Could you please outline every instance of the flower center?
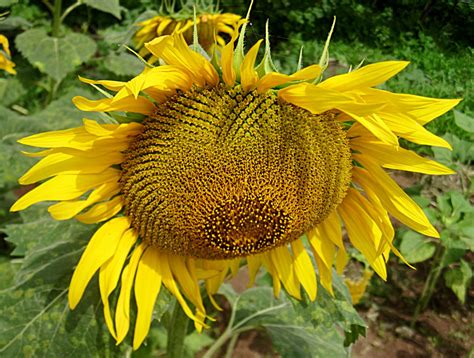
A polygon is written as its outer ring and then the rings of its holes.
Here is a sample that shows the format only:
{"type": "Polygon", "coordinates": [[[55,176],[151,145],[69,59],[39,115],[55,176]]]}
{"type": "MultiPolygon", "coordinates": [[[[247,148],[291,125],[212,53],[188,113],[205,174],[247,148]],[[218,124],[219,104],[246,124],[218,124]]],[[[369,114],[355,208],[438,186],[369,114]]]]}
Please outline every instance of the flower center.
{"type": "Polygon", "coordinates": [[[206,259],[228,259],[263,252],[296,239],[325,219],[343,199],[350,183],[351,161],[349,144],[344,131],[330,112],[314,115],[304,109],[282,102],[272,93],[259,94],[255,91],[246,93],[237,88],[218,87],[208,89],[194,89],[177,95],[157,107],[156,112],[144,121],[144,129],[125,153],[121,182],[125,200],[126,213],[144,241],[158,248],[182,255],[206,259]]]}

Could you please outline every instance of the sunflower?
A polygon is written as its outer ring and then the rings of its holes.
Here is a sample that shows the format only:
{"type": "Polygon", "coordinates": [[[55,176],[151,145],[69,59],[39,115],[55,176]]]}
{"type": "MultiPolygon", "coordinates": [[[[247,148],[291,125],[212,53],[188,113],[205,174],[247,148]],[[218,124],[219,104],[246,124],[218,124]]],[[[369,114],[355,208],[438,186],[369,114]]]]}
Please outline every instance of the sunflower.
{"type": "Polygon", "coordinates": [[[320,284],[332,294],[332,267],[342,268],[347,259],[342,227],[347,231],[348,241],[363,254],[374,271],[385,280],[387,275],[386,264],[391,251],[400,256],[393,244],[394,231],[389,215],[424,235],[439,237],[438,233],[415,202],[401,189],[384,169],[443,175],[453,173],[450,169],[400,146],[399,137],[415,143],[450,148],[448,143],[425,129],[423,125],[454,107],[460,100],[429,98],[405,94],[397,94],[375,88],[405,68],[409,62],[388,61],[368,65],[347,73],[320,81],[325,64],[308,66],[290,75],[276,72],[273,68],[267,39],[264,58],[256,66],[256,59],[262,40],[243,53],[245,26],[223,47],[220,55],[211,61],[188,46],[183,33],[159,37],[145,45],[149,52],[163,61],[164,65],[146,67],[142,73],[128,82],[82,79],[86,83],[104,87],[114,94],[98,101],[76,96],[73,101],[80,110],[107,112],[123,123],[103,124],[85,118],[81,127],[38,134],[21,139],[21,144],[47,149],[27,155],[43,158],[20,178],[21,185],[46,180],[18,200],[10,210],[19,211],[41,201],[58,201],[47,209],[56,220],[76,219],[86,224],[103,223],[90,240],[73,274],[68,295],[71,309],[77,306],[89,282],[97,271],[107,326],[119,344],[124,339],[130,327],[130,305],[133,287],[137,310],[132,347],[137,350],[148,334],[154,305],[160,290],[164,288],[174,295],[187,316],[193,320],[197,330],[202,330],[208,318],[200,288],[202,282],[212,305],[220,309],[214,297],[223,281],[244,265],[248,266],[249,285],[253,285],[258,272],[264,268],[272,278],[274,294],[279,296],[282,286],[290,296],[300,299],[303,291],[313,301],[317,294],[317,265],[320,284]],[[115,310],[111,309],[109,298],[116,288],[119,292],[115,310]]]}
{"type": "Polygon", "coordinates": [[[0,43],[2,47],[2,51],[0,51],[0,69],[4,70],[11,74],[16,75],[16,70],[12,67],[15,67],[15,63],[14,63],[10,60],[11,58],[11,53],[9,47],[9,42],[7,38],[3,35],[0,34],[0,43]]]}
{"type": "Polygon", "coordinates": [[[235,31],[241,16],[230,13],[217,13],[216,10],[208,9],[211,11],[201,11],[194,16],[193,11],[184,11],[169,14],[159,15],[147,20],[141,22],[136,25],[141,28],[134,34],[134,41],[138,49],[140,49],[139,54],[143,56],[150,54],[145,44],[158,37],[165,35],[170,35],[176,32],[182,34],[188,44],[193,43],[193,34],[194,26],[196,26],[200,46],[207,52],[210,53],[215,43],[220,46],[224,46],[225,42],[224,35],[231,37],[235,31]]]}

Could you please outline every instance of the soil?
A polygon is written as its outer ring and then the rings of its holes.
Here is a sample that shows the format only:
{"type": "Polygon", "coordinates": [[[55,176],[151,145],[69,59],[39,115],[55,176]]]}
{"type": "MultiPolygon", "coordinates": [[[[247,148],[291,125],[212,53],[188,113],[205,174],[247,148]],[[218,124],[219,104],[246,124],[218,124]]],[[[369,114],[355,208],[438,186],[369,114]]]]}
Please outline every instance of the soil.
{"type": "Polygon", "coordinates": [[[415,271],[401,265],[393,264],[394,271],[392,272],[391,285],[381,283],[371,286],[372,292],[366,293],[366,300],[357,308],[369,326],[366,337],[358,340],[352,349],[353,357],[389,358],[394,357],[465,357],[472,356],[474,347],[474,316],[472,308],[474,303],[474,289],[471,288],[465,305],[461,305],[455,295],[440,282],[427,310],[421,314],[413,329],[410,326],[417,299],[421,294],[423,281],[427,274],[427,267],[420,267],[415,271]],[[378,287],[386,286],[380,292],[376,292],[378,287]]]}

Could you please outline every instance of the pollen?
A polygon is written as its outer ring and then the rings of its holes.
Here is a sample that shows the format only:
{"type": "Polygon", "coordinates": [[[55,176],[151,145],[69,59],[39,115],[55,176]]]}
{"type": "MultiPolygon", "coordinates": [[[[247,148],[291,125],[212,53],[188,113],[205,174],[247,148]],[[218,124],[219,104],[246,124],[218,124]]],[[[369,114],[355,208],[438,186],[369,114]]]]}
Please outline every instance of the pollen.
{"type": "Polygon", "coordinates": [[[122,167],[121,185],[125,200],[126,214],[145,242],[155,247],[175,254],[205,259],[229,259],[260,253],[295,240],[324,220],[343,200],[350,184],[352,163],[349,142],[334,113],[330,112],[315,115],[306,110],[280,100],[272,93],[243,92],[239,87],[231,88],[222,85],[208,89],[193,89],[185,93],[179,93],[157,107],[156,111],[144,121],[144,130],[127,149],[122,167]]]}

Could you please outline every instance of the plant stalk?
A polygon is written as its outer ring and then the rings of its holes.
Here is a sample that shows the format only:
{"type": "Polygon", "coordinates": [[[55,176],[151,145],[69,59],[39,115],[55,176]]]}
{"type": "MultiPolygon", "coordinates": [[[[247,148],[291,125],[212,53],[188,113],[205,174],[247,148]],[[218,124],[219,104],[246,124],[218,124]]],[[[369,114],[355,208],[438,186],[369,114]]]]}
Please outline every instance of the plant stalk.
{"type": "Polygon", "coordinates": [[[417,303],[413,317],[411,323],[411,328],[413,329],[416,323],[421,312],[423,312],[426,308],[431,299],[433,293],[439,279],[441,273],[444,267],[444,261],[446,250],[442,245],[438,245],[432,265],[424,286],[422,294],[420,298],[417,303]]]}
{"type": "Polygon", "coordinates": [[[57,38],[60,34],[61,20],[62,0],[55,0],[54,5],[53,15],[52,32],[52,36],[57,38]]]}
{"type": "Polygon", "coordinates": [[[167,356],[169,358],[179,358],[183,357],[184,349],[184,340],[186,336],[189,322],[189,319],[181,308],[180,304],[176,300],[170,324],[168,328],[167,356]]]}

